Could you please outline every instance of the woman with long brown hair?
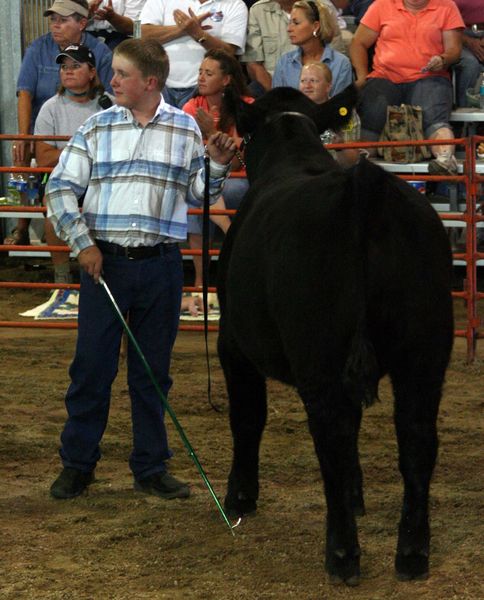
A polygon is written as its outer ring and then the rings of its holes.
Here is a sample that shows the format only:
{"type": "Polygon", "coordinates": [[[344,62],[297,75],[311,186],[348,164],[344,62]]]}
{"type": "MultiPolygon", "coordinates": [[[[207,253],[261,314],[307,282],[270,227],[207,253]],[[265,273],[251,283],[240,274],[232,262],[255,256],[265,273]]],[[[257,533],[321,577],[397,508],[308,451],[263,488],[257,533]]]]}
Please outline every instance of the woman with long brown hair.
{"type": "MultiPolygon", "coordinates": [[[[241,67],[237,59],[223,50],[219,49],[212,49],[206,53],[199,69],[198,82],[198,93],[184,105],[183,110],[195,118],[205,139],[217,131],[222,131],[230,135],[235,141],[239,149],[242,141],[235,128],[234,115],[230,113],[225,98],[225,92],[230,88],[232,96],[249,103],[255,100],[248,95],[245,80],[241,67]]],[[[246,176],[229,178],[225,184],[222,198],[211,208],[222,209],[226,208],[237,209],[248,188],[246,176]]],[[[188,215],[188,240],[191,248],[201,248],[202,243],[201,226],[201,217],[188,215]]],[[[202,261],[200,256],[194,256],[195,278],[195,285],[200,286],[202,282],[202,261]]],[[[222,229],[225,234],[230,224],[230,219],[226,216],[212,216],[211,220],[222,229]]],[[[232,163],[232,170],[245,172],[242,156],[239,150],[232,163]]]]}

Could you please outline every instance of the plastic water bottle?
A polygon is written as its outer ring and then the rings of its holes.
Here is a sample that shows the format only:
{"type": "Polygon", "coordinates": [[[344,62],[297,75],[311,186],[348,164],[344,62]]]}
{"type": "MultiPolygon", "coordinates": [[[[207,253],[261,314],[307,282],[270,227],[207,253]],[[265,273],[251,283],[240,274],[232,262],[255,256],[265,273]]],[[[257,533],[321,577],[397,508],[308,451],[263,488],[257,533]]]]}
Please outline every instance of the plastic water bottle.
{"type": "Polygon", "coordinates": [[[20,205],[20,194],[19,189],[17,183],[17,178],[14,173],[10,173],[7,185],[7,195],[8,203],[15,205],[20,205]]]}
{"type": "MultiPolygon", "coordinates": [[[[39,195],[38,178],[35,173],[30,173],[28,177],[27,184],[27,196],[29,205],[34,206],[38,203],[39,195]]],[[[35,158],[32,158],[30,166],[32,168],[36,168],[37,164],[35,158]]]]}
{"type": "Polygon", "coordinates": [[[22,201],[22,195],[24,198],[27,193],[27,183],[24,178],[24,177],[21,172],[20,174],[17,178],[17,188],[19,192],[20,196],[20,201],[22,201]]]}
{"type": "Polygon", "coordinates": [[[482,73],[481,76],[480,86],[479,95],[480,105],[480,109],[484,109],[484,73],[482,73]]]}
{"type": "Polygon", "coordinates": [[[133,25],[133,38],[137,39],[141,38],[141,22],[140,17],[141,11],[140,11],[137,16],[135,20],[134,18],[133,25]]]}
{"type": "Polygon", "coordinates": [[[27,194],[28,202],[30,206],[36,206],[38,199],[38,185],[37,178],[34,174],[30,174],[28,178],[27,185],[27,194]]]}

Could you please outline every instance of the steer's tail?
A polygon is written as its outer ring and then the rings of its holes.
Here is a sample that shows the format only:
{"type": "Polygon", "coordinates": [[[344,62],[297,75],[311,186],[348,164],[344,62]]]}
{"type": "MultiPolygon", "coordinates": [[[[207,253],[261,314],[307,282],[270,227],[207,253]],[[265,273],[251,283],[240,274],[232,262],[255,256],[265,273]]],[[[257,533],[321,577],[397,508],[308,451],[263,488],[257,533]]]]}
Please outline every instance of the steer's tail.
{"type": "Polygon", "coordinates": [[[366,319],[362,316],[360,316],[355,334],[352,339],[350,349],[343,374],[343,383],[348,394],[357,401],[367,407],[374,403],[378,396],[379,367],[373,345],[367,334],[366,325],[366,319]]]}
{"type": "Polygon", "coordinates": [[[378,195],[377,190],[383,188],[385,172],[365,159],[363,159],[349,171],[350,181],[349,191],[352,195],[351,212],[352,228],[355,234],[358,250],[356,260],[359,296],[359,303],[356,329],[352,339],[348,356],[343,375],[345,387],[349,394],[365,406],[371,405],[378,397],[378,383],[380,375],[380,370],[375,350],[369,335],[368,326],[368,298],[369,294],[368,265],[369,256],[368,252],[369,230],[368,224],[370,216],[374,211],[375,206],[370,206],[373,196],[378,195]]]}

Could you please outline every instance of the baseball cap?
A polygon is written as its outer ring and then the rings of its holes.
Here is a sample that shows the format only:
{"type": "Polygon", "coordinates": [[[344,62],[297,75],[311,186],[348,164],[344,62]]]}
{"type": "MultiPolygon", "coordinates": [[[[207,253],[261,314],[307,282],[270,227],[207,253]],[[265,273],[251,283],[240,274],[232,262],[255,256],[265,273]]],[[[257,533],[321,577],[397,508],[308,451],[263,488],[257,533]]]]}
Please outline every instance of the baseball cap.
{"type": "Polygon", "coordinates": [[[71,0],[54,0],[52,6],[44,12],[44,17],[46,17],[53,13],[58,14],[62,16],[70,16],[75,13],[77,13],[87,18],[89,17],[89,9],[71,0]]]}
{"type": "Polygon", "coordinates": [[[87,47],[83,45],[72,44],[67,46],[63,51],[56,56],[56,63],[59,64],[62,62],[63,57],[68,57],[79,63],[88,63],[95,68],[95,58],[93,52],[87,47]]]}

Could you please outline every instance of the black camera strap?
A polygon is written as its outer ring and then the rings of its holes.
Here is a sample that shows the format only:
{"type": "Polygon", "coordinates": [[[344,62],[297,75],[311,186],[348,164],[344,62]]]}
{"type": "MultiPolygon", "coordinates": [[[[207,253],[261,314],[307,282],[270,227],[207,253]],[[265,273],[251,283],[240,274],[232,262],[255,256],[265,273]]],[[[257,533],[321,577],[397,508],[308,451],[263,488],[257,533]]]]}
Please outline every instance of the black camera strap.
{"type": "Polygon", "coordinates": [[[202,299],[204,311],[204,332],[207,370],[207,394],[209,403],[215,410],[219,411],[212,402],[211,395],[211,383],[210,362],[208,342],[208,288],[209,282],[210,260],[209,250],[210,244],[210,221],[209,217],[210,207],[210,159],[206,151],[204,158],[205,171],[204,188],[202,227],[202,299]]]}

